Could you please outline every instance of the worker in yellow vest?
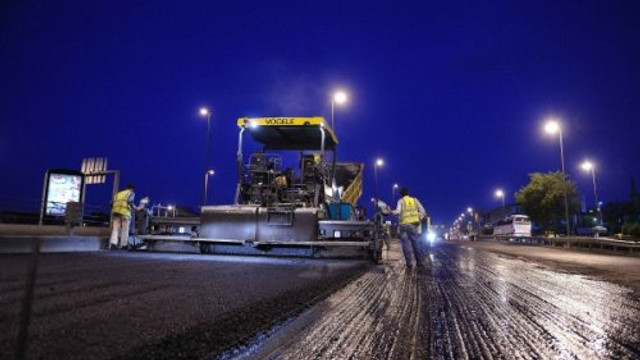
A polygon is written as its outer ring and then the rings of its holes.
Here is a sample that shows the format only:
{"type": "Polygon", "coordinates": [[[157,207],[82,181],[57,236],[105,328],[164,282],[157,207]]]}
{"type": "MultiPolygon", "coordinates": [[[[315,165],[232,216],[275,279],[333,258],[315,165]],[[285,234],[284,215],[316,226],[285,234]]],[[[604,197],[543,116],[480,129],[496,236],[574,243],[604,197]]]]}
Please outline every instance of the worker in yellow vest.
{"type": "Polygon", "coordinates": [[[112,233],[110,239],[109,250],[119,249],[126,249],[128,245],[129,228],[130,228],[132,209],[135,209],[134,202],[135,194],[133,185],[129,184],[121,191],[115,194],[112,203],[111,216],[112,214],[112,233]]]}
{"type": "Polygon", "coordinates": [[[403,187],[400,192],[402,197],[398,201],[396,209],[391,212],[399,218],[399,231],[402,248],[406,263],[407,268],[412,267],[412,258],[411,254],[412,250],[417,265],[421,267],[419,245],[419,236],[421,232],[421,221],[426,218],[427,214],[423,206],[418,199],[409,196],[409,190],[403,187]]]}

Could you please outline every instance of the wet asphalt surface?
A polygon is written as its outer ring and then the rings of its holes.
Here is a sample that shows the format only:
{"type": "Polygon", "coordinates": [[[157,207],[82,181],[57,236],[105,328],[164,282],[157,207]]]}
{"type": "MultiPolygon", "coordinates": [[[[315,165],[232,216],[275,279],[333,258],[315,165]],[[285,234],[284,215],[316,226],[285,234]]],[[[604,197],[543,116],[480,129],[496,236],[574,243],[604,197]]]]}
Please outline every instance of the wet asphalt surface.
{"type": "Polygon", "coordinates": [[[424,258],[424,267],[410,270],[405,269],[397,248],[392,249],[383,265],[372,270],[273,333],[261,336],[252,344],[224,357],[244,359],[531,359],[640,359],[640,300],[633,290],[599,280],[561,271],[532,262],[468,248],[442,244],[432,248],[424,258]]]}
{"type": "MultiPolygon", "coordinates": [[[[640,299],[635,291],[600,279],[593,274],[588,277],[539,263],[460,246],[439,244],[423,256],[423,267],[406,270],[396,243],[380,266],[372,266],[362,261],[243,258],[194,255],[129,253],[61,254],[43,256],[34,306],[30,359],[180,358],[233,359],[625,359],[640,359],[640,299]]],[[[0,294],[0,359],[11,359],[25,266],[25,256],[1,255],[0,294]]]]}

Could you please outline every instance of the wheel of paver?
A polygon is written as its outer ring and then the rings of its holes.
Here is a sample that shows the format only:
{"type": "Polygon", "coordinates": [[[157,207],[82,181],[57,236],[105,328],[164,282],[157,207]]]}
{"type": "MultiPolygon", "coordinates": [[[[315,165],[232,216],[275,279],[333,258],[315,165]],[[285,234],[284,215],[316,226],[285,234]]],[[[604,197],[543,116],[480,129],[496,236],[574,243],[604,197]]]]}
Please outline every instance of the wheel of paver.
{"type": "Polygon", "coordinates": [[[382,248],[379,246],[377,241],[374,241],[373,246],[373,248],[368,250],[369,257],[374,264],[379,264],[382,258],[382,248]]]}
{"type": "Polygon", "coordinates": [[[375,264],[379,263],[382,259],[383,238],[379,230],[375,230],[374,235],[373,243],[373,247],[370,251],[370,257],[375,264]]]}

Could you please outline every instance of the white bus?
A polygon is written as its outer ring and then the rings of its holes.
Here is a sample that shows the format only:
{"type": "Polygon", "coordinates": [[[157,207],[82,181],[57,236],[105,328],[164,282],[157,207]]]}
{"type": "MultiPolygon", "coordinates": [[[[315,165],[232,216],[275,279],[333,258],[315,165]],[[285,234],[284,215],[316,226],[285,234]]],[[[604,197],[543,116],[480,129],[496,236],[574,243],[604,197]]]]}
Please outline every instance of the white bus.
{"type": "Polygon", "coordinates": [[[506,218],[495,223],[493,230],[493,236],[504,237],[510,236],[517,237],[530,237],[531,235],[532,223],[527,215],[512,215],[506,218]]]}

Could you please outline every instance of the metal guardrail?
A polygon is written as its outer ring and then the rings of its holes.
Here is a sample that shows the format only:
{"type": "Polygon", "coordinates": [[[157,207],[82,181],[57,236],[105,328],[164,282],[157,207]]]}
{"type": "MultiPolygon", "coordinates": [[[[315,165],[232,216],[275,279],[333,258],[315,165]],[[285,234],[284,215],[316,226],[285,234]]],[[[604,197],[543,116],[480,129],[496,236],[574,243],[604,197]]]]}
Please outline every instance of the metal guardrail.
{"type": "Polygon", "coordinates": [[[606,237],[593,238],[595,237],[497,237],[490,237],[506,243],[516,243],[556,247],[589,249],[594,250],[607,250],[621,252],[636,253],[640,254],[640,241],[624,240],[606,237]]]}
{"type": "MultiPolygon", "coordinates": [[[[39,224],[40,212],[42,205],[41,200],[5,197],[0,197],[0,223],[11,224],[39,224]]],[[[84,226],[101,227],[109,227],[110,213],[108,205],[83,204],[84,214],[82,221],[84,226]]],[[[64,224],[65,218],[63,215],[58,217],[47,217],[47,223],[52,224],[64,224]]]]}

